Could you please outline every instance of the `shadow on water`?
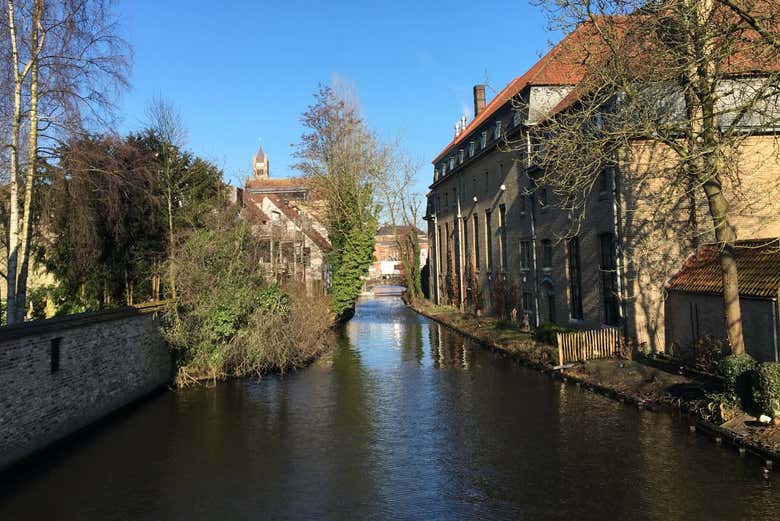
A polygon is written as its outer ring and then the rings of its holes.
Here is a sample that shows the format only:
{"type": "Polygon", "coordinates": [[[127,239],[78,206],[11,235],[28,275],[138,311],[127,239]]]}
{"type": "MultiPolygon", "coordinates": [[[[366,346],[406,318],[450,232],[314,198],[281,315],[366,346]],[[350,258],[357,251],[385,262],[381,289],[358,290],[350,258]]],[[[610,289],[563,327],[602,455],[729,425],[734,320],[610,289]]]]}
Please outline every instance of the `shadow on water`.
{"type": "Polygon", "coordinates": [[[279,377],[227,382],[214,388],[163,393],[1,477],[0,519],[595,519],[777,519],[780,515],[780,493],[775,473],[765,480],[758,463],[689,433],[686,423],[669,415],[641,412],[517,366],[512,360],[477,348],[459,335],[407,310],[397,298],[363,299],[330,353],[307,369],[279,377]]]}

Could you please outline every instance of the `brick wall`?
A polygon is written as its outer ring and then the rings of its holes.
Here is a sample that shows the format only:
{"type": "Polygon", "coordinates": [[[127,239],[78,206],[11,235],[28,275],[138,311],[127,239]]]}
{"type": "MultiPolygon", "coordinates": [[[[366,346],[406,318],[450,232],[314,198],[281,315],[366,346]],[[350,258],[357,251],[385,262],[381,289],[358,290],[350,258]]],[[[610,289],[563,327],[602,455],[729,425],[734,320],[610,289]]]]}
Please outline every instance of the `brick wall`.
{"type": "Polygon", "coordinates": [[[172,367],[171,355],[160,334],[157,313],[159,306],[153,304],[133,309],[71,316],[4,328],[0,334],[0,469],[64,437],[168,383],[171,379],[172,367]]]}

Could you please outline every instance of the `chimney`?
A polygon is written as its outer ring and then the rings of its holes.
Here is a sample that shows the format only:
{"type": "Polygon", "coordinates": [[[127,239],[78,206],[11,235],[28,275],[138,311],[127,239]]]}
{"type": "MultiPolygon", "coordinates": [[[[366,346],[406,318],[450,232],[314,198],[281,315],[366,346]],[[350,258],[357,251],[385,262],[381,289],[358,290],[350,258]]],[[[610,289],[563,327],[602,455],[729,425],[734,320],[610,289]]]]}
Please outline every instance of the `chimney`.
{"type": "Polygon", "coordinates": [[[486,104],[485,91],[485,87],[484,83],[479,85],[475,85],[473,89],[474,103],[474,117],[476,118],[484,109],[486,104]]]}

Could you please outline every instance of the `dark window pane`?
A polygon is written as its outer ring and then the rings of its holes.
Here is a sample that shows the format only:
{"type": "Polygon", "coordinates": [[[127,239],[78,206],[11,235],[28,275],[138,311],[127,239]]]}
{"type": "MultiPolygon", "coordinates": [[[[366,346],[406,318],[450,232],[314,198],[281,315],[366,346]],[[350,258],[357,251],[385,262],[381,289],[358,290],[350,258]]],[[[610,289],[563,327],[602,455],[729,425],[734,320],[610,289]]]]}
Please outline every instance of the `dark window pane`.
{"type": "Polygon", "coordinates": [[[569,264],[570,289],[571,295],[571,314],[574,319],[583,319],[581,276],[580,251],[577,237],[573,237],[568,242],[569,264]]]}
{"type": "Polygon", "coordinates": [[[542,240],[542,264],[543,268],[552,268],[552,261],[553,253],[552,244],[550,240],[542,240]]]}

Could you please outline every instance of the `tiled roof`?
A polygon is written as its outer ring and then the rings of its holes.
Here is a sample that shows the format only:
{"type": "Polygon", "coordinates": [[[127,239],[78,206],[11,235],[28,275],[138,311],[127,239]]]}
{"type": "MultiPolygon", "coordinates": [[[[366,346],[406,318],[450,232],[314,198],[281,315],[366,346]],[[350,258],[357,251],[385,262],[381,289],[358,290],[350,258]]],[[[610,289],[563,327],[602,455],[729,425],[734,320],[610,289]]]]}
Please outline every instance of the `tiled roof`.
{"type": "Polygon", "coordinates": [[[255,179],[248,179],[245,183],[245,189],[249,190],[256,189],[310,189],[310,186],[308,182],[305,178],[297,177],[292,177],[290,178],[277,178],[255,179]]]}
{"type": "Polygon", "coordinates": [[[425,232],[417,228],[410,226],[404,225],[400,225],[395,227],[389,224],[382,226],[378,228],[375,235],[379,236],[384,235],[394,235],[396,232],[401,233],[407,233],[411,230],[415,229],[418,235],[425,235],[425,232]]]}
{"type": "Polygon", "coordinates": [[[262,210],[254,201],[250,200],[243,208],[243,210],[250,220],[258,224],[264,224],[270,221],[268,217],[262,210]]]}
{"type": "MultiPolygon", "coordinates": [[[[285,200],[273,194],[265,194],[262,196],[267,198],[291,221],[300,223],[303,216],[299,213],[297,209],[292,206],[285,200]]],[[[308,238],[309,237],[322,251],[326,252],[331,250],[331,246],[328,240],[324,237],[312,227],[301,227],[308,238]]]]}
{"type": "MultiPolygon", "coordinates": [[[[740,294],[748,296],[776,297],[780,288],[780,239],[756,239],[737,242],[736,256],[740,294]]],[[[674,276],[667,285],[668,290],[697,293],[722,293],[722,278],[719,260],[719,249],[717,245],[711,244],[702,247],[688,258],[681,269],[674,276]]]]}
{"type": "MultiPolygon", "coordinates": [[[[745,28],[736,40],[729,56],[725,57],[722,67],[725,73],[737,76],[743,75],[780,72],[780,52],[772,46],[758,44],[760,37],[754,30],[745,28]]],[[[646,16],[610,18],[611,25],[606,27],[607,32],[614,35],[619,43],[625,42],[628,50],[636,56],[644,57],[656,44],[656,40],[646,41],[641,35],[647,33],[637,28],[637,24],[641,24],[646,16]]],[[[553,116],[575,105],[587,92],[588,86],[581,88],[575,88],[550,111],[548,116],[553,116]]],[[[725,25],[734,24],[746,27],[736,19],[734,13],[724,6],[720,6],[720,10],[717,14],[718,18],[711,23],[725,25]]],[[[777,0],[758,0],[752,7],[752,13],[760,13],[762,9],[768,9],[770,13],[776,10],[777,6],[772,4],[777,0]]],[[[777,18],[761,19],[761,22],[771,29],[773,34],[778,34],[777,18]]],[[[600,37],[596,37],[592,48],[594,55],[606,51],[600,37]],[[598,51],[597,47],[602,47],[602,51],[598,51]]]]}
{"type": "Polygon", "coordinates": [[[529,86],[557,86],[574,85],[579,82],[585,71],[585,65],[591,56],[586,52],[587,46],[583,45],[587,40],[596,38],[591,27],[587,24],[582,24],[555,46],[523,75],[513,80],[500,92],[491,101],[467,126],[465,130],[455,137],[433,161],[434,165],[461,143],[465,142],[472,132],[478,128],[501,108],[524,89],[529,86]]]}

